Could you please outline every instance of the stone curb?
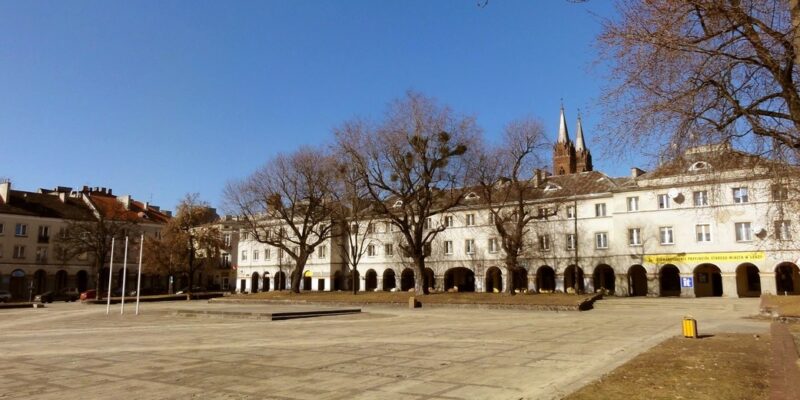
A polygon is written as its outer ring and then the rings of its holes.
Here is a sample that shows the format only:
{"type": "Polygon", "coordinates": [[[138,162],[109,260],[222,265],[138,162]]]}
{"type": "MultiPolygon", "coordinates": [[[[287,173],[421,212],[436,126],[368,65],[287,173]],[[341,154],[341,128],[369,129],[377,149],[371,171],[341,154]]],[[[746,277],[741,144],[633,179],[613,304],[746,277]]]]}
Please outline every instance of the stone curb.
{"type": "MultiPolygon", "coordinates": [[[[548,311],[584,311],[592,309],[592,304],[603,296],[599,294],[589,298],[580,304],[570,305],[502,304],[475,303],[469,304],[427,303],[418,297],[416,298],[422,302],[422,308],[447,308],[470,309],[490,309],[548,311]]],[[[215,298],[208,301],[210,303],[225,304],[267,304],[300,305],[361,306],[383,306],[407,308],[407,302],[320,302],[301,300],[240,299],[224,298],[215,298]]]]}

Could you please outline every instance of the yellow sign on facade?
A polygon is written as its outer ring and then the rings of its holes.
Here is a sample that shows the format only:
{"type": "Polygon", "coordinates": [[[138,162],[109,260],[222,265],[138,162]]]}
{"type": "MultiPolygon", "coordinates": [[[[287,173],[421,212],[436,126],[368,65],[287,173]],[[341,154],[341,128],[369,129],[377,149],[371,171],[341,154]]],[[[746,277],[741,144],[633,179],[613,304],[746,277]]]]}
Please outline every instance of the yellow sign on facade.
{"type": "Polygon", "coordinates": [[[735,252],[713,253],[693,253],[671,254],[662,254],[644,255],[644,263],[658,264],[681,263],[704,263],[727,262],[748,262],[763,261],[766,257],[765,252],[760,251],[754,252],[735,252]]]}

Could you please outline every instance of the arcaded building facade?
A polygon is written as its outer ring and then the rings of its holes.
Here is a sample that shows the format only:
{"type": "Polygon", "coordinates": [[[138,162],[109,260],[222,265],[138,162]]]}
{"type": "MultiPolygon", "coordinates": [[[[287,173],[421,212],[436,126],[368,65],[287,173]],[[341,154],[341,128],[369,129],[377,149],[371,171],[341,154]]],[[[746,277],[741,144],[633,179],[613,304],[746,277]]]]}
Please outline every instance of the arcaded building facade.
{"type": "MultiPolygon", "coordinates": [[[[553,155],[552,172],[536,171],[529,206],[547,216],[531,223],[521,267],[516,273],[517,290],[546,292],[580,290],[593,292],[602,289],[617,296],[748,297],[765,293],[800,294],[800,275],[798,271],[797,194],[783,168],[767,160],[720,145],[695,147],[647,172],[633,167],[628,177],[610,177],[593,169],[592,159],[578,119],[575,143],[571,141],[563,111],[553,155]]],[[[429,286],[436,290],[503,291],[506,280],[502,252],[489,210],[473,192],[460,208],[429,221],[447,228],[435,238],[426,262],[429,286]]],[[[358,267],[359,290],[410,290],[418,276],[411,260],[399,254],[400,237],[387,222],[376,221],[367,251],[358,267]]],[[[242,236],[238,248],[237,291],[249,292],[286,288],[291,261],[277,250],[242,236]]],[[[304,274],[303,290],[343,290],[349,287],[349,270],[340,257],[342,244],[333,239],[313,256],[304,274]]]]}

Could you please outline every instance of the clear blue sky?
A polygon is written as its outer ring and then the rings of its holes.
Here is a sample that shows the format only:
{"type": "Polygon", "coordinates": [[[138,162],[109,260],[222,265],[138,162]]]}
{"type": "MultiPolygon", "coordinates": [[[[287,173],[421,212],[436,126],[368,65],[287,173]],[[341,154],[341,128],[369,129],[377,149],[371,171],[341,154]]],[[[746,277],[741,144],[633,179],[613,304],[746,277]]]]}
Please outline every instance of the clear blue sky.
{"type": "Polygon", "coordinates": [[[330,139],[332,127],[354,116],[378,117],[387,103],[411,88],[431,96],[463,113],[474,114],[488,135],[497,135],[508,120],[530,115],[542,118],[554,138],[556,134],[560,101],[563,97],[573,135],[577,107],[582,110],[587,137],[598,169],[614,175],[625,175],[630,162],[603,154],[602,133],[594,130],[601,116],[596,105],[603,74],[594,64],[593,40],[600,27],[600,18],[615,14],[610,0],[574,4],[565,0],[531,1],[491,0],[486,8],[477,7],[476,0],[424,1],[128,1],[0,1],[0,176],[11,178],[15,188],[103,186],[171,209],[185,192],[198,192],[214,205],[220,205],[225,182],[246,176],[275,153],[330,139]]]}

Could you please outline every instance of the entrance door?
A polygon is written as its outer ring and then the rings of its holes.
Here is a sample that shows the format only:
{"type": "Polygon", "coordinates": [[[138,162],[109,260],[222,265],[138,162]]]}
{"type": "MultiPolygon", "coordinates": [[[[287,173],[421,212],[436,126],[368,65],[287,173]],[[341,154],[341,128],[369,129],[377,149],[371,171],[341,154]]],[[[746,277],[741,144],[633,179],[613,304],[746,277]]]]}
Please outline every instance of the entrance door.
{"type": "Polygon", "coordinates": [[[247,280],[245,279],[241,279],[240,282],[240,293],[244,293],[246,290],[246,284],[247,280]]]}

